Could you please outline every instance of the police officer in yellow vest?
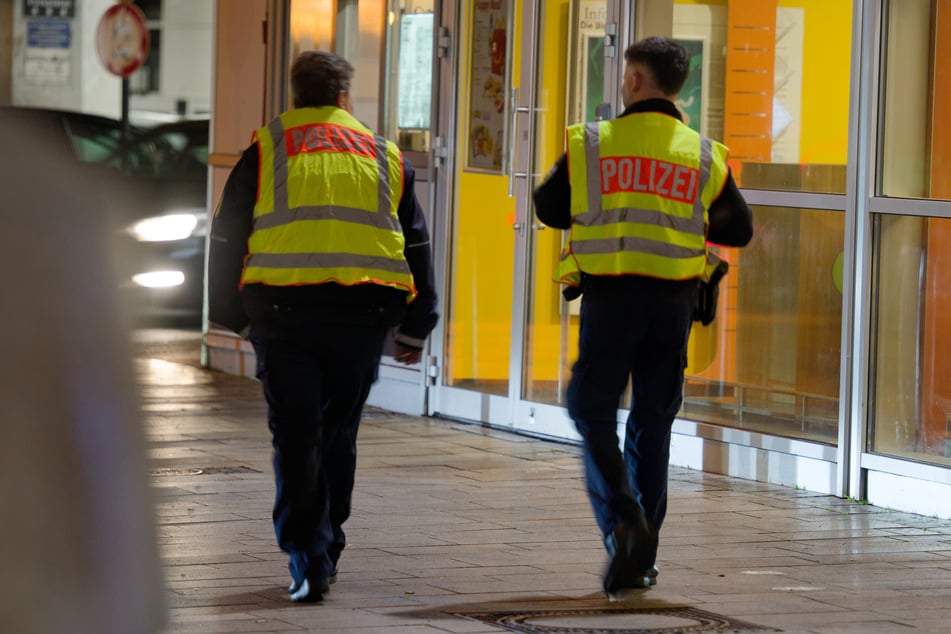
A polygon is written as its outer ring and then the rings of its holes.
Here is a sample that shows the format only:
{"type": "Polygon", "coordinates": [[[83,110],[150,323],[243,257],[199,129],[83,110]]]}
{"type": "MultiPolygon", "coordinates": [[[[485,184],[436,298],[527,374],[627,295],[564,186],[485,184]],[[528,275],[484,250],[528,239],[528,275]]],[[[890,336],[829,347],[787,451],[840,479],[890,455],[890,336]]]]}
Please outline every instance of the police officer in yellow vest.
{"type": "Polygon", "coordinates": [[[742,247],[753,237],[752,213],[736,187],[726,161],[728,149],[686,126],[674,102],[689,73],[689,53],[670,38],[651,37],[634,44],[625,51],[626,65],[621,90],[625,111],[617,120],[571,125],[567,131],[567,153],[558,160],[548,178],[533,192],[538,218],[547,225],[570,231],[556,279],[567,285],[566,298],[583,293],[580,318],[579,351],[567,393],[568,411],[583,439],[586,487],[610,557],[602,583],[608,596],[656,584],[658,535],[666,513],[669,448],[672,423],[681,405],[687,346],[700,279],[709,273],[707,242],[742,247]],[[630,376],[633,392],[622,454],[617,435],[617,409],[630,376]]]}
{"type": "Polygon", "coordinates": [[[209,257],[209,321],[250,337],[267,404],[277,492],[272,515],[278,544],[289,556],[291,601],[319,601],[336,577],[338,560],[346,543],[343,525],[350,513],[356,463],[356,440],[361,412],[377,374],[387,333],[396,325],[395,360],[408,364],[419,362],[426,337],[437,323],[436,297],[428,232],[414,189],[414,171],[395,145],[374,133],[354,118],[350,89],[353,66],[333,53],[309,51],[296,58],[291,70],[294,107],[255,132],[252,143],[231,172],[212,223],[209,257]]]}

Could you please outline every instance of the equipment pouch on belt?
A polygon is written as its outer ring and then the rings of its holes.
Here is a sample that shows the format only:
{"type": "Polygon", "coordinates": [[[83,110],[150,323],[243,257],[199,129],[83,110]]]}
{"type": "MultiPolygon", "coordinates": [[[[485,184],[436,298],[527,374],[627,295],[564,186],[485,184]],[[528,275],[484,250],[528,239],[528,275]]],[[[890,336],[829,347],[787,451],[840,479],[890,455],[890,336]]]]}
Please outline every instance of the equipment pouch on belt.
{"type": "Polygon", "coordinates": [[[709,325],[714,319],[716,314],[719,291],[718,285],[729,269],[727,262],[721,260],[710,276],[708,281],[700,281],[697,295],[697,299],[693,316],[693,321],[698,321],[704,326],[709,325]]]}

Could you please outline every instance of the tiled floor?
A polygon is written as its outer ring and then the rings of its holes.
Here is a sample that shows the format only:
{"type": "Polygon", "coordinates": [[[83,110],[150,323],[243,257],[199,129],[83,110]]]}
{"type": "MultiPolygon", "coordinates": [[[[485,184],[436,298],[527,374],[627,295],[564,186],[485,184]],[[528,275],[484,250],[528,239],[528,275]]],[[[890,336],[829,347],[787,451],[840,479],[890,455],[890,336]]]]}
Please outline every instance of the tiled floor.
{"type": "Polygon", "coordinates": [[[322,603],[302,606],[288,602],[286,560],[275,544],[270,519],[273,485],[263,403],[257,382],[201,370],[186,363],[140,359],[137,366],[143,383],[162,554],[167,582],[168,634],[312,632],[368,633],[611,632],[754,632],[891,634],[911,631],[934,633],[951,632],[951,523],[853,503],[828,496],[679,469],[672,470],[670,512],[662,534],[659,585],[648,591],[611,604],[598,592],[605,556],[584,494],[577,449],[456,422],[368,411],[361,429],[353,515],[346,526],[349,544],[341,560],[339,580],[322,603]]]}

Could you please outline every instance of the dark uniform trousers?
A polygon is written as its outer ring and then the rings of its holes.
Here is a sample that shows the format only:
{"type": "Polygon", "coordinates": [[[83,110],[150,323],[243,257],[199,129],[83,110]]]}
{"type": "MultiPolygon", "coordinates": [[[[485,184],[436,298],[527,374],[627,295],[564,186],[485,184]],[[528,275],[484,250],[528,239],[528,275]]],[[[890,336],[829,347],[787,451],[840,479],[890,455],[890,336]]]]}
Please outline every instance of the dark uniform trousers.
{"type": "Polygon", "coordinates": [[[276,497],[273,510],[273,520],[279,547],[289,555],[291,576],[298,582],[306,578],[329,577],[346,543],[342,526],[350,514],[356,464],[356,441],[361,414],[372,384],[376,380],[387,328],[382,325],[360,325],[320,324],[299,314],[270,311],[253,322],[250,336],[257,358],[257,377],[262,383],[268,410],[268,423],[272,436],[276,497]]]}
{"type": "Polygon", "coordinates": [[[580,316],[579,356],[574,366],[567,396],[569,414],[584,442],[584,464],[588,493],[598,525],[605,537],[610,536],[618,522],[630,523],[643,514],[650,527],[659,532],[666,513],[669,446],[672,423],[681,405],[686,354],[697,288],[696,280],[674,282],[640,277],[602,278],[586,276],[580,316]],[[619,447],[617,432],[617,409],[630,376],[632,383],[632,406],[627,417],[623,455],[619,447]]]}

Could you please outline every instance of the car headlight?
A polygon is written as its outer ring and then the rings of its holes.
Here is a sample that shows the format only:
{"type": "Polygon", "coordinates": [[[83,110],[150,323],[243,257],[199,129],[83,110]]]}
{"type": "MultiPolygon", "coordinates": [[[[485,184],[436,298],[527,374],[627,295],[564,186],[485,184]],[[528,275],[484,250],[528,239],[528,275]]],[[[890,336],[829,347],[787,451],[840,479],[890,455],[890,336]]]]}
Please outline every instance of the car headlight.
{"type": "Polygon", "coordinates": [[[139,274],[132,276],[133,283],[138,286],[148,288],[169,288],[179,286],[183,284],[185,280],[184,274],[179,271],[154,271],[152,272],[139,274]]]}
{"type": "Polygon", "coordinates": [[[175,213],[166,215],[151,217],[140,221],[131,226],[129,230],[136,240],[143,242],[156,242],[182,240],[192,235],[199,223],[199,215],[192,213],[175,213]]]}

